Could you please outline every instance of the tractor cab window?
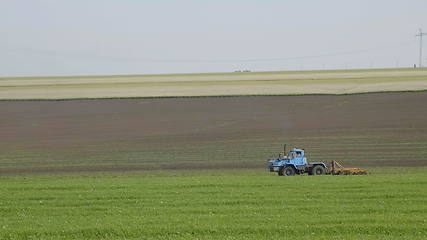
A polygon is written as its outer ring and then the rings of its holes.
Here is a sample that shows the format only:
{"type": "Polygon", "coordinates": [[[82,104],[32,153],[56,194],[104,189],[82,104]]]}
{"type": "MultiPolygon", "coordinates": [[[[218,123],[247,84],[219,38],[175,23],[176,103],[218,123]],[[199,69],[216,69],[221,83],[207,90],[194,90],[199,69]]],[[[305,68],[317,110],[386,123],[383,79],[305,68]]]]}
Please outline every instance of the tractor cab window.
{"type": "Polygon", "coordinates": [[[294,151],[293,151],[289,153],[288,158],[290,160],[295,159],[293,158],[298,158],[302,156],[302,152],[294,151]]]}

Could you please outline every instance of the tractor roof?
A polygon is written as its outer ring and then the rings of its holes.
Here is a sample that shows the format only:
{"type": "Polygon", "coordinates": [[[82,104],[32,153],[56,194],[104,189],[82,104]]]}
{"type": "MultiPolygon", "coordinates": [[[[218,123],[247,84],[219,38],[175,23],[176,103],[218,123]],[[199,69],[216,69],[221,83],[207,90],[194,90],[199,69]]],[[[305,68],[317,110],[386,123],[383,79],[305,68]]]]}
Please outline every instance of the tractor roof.
{"type": "Polygon", "coordinates": [[[304,150],[303,149],[299,149],[293,148],[295,149],[291,150],[291,152],[304,152],[304,150]]]}

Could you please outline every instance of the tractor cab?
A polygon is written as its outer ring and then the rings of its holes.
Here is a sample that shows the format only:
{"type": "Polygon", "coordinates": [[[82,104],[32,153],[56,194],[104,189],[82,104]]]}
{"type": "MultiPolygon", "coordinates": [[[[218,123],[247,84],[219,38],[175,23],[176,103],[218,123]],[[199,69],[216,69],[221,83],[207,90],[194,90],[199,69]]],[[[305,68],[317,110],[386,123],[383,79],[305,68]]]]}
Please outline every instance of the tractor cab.
{"type": "Polygon", "coordinates": [[[284,160],[285,160],[287,164],[300,165],[304,165],[308,164],[307,159],[305,156],[304,151],[305,150],[293,148],[295,149],[290,151],[284,160]]]}
{"type": "Polygon", "coordinates": [[[303,149],[298,149],[294,148],[293,150],[289,151],[288,155],[286,156],[279,155],[279,158],[275,159],[276,160],[273,159],[269,161],[271,166],[275,166],[275,167],[287,165],[291,164],[292,165],[296,166],[303,165],[307,165],[308,163],[303,149]]]}

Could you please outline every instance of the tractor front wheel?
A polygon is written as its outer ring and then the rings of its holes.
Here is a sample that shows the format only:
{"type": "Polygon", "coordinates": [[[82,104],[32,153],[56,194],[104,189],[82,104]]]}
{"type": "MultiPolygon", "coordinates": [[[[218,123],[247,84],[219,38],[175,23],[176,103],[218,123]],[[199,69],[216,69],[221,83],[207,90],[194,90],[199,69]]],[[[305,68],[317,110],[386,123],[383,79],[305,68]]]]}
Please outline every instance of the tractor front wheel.
{"type": "Polygon", "coordinates": [[[323,175],[327,172],[326,171],[324,167],[320,165],[317,165],[313,167],[311,172],[313,176],[314,175],[323,175]]]}
{"type": "Polygon", "coordinates": [[[296,174],[296,173],[295,169],[291,166],[286,166],[288,167],[283,168],[283,175],[286,176],[292,176],[296,174]]]}

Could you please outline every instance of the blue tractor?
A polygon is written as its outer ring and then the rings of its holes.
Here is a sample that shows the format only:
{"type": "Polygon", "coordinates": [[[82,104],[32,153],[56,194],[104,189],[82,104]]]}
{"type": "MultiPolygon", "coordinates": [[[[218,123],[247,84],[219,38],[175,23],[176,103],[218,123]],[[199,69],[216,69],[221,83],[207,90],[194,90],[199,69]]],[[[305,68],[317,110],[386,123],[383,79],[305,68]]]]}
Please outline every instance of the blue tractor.
{"type": "MultiPolygon", "coordinates": [[[[321,162],[308,162],[307,158],[306,158],[304,149],[300,149],[294,148],[293,150],[289,151],[288,155],[284,156],[284,154],[279,154],[279,157],[276,159],[269,159],[267,167],[270,172],[277,172],[279,176],[292,176],[298,174],[302,174],[307,173],[310,175],[322,175],[327,174],[330,172],[328,168],[325,163],[321,162]]],[[[286,153],[286,144],[284,148],[284,153],[286,153]]]]}

